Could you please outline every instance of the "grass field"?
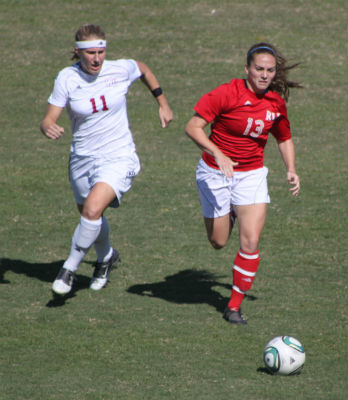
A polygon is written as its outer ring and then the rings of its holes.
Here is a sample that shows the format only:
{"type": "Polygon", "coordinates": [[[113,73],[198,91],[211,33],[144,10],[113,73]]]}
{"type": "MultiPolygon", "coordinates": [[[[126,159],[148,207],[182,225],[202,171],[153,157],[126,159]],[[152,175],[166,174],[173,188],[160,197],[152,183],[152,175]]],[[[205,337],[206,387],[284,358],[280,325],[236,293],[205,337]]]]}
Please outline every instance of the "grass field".
{"type": "Polygon", "coordinates": [[[145,0],[64,1],[7,0],[0,3],[0,27],[3,56],[1,76],[0,193],[0,307],[0,400],[59,399],[182,400],[347,399],[347,379],[347,3],[342,0],[237,1],[225,0],[145,0]],[[288,107],[297,154],[298,172],[302,180],[302,191],[298,200],[289,196],[283,166],[274,140],[270,139],[266,154],[272,200],[260,246],[261,264],[255,283],[242,309],[250,321],[247,326],[232,326],[224,321],[221,313],[230,295],[231,267],[239,243],[235,231],[228,247],[220,252],[213,251],[206,240],[194,178],[199,151],[184,134],[184,128],[199,97],[219,84],[243,75],[245,51],[259,40],[271,41],[291,59],[302,63],[291,77],[304,83],[305,89],[292,91],[288,107]],[[68,132],[59,142],[47,141],[38,130],[57,71],[69,64],[75,30],[83,23],[100,23],[108,33],[108,59],[133,58],[147,63],[157,75],[175,113],[175,119],[165,132],[159,126],[156,103],[143,85],[137,81],[129,92],[129,116],[143,169],[120,209],[106,213],[111,226],[112,242],[121,253],[122,263],[112,274],[109,287],[94,294],[88,288],[95,255],[92,250],[79,270],[76,291],[62,300],[53,299],[50,287],[69,250],[71,236],[79,219],[67,178],[67,165],[71,138],[69,121],[65,113],[61,121],[68,132]],[[262,356],[265,343],[275,335],[292,335],[299,339],[306,349],[307,359],[301,375],[293,377],[271,376],[265,372],[262,356]]]}

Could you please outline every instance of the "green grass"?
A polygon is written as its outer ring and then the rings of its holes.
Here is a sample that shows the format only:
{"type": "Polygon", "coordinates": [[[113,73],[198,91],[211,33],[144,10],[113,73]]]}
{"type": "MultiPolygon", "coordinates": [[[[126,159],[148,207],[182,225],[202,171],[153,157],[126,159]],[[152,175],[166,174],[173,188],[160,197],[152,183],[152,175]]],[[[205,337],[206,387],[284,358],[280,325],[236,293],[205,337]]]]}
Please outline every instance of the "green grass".
{"type": "Polygon", "coordinates": [[[347,399],[347,277],[347,4],[342,0],[237,1],[217,0],[189,1],[179,0],[37,1],[11,0],[0,4],[0,28],[3,53],[3,66],[0,77],[2,97],[0,148],[0,299],[1,313],[0,336],[0,399],[126,399],[221,400],[235,398],[246,400],[281,399],[347,399]],[[270,139],[266,153],[271,201],[260,246],[261,264],[253,289],[243,306],[250,323],[244,327],[229,326],[220,316],[230,294],[231,268],[238,245],[238,235],[234,232],[228,247],[218,253],[209,247],[205,234],[194,179],[195,169],[200,153],[184,134],[184,128],[199,97],[219,84],[243,76],[244,56],[249,46],[258,40],[270,40],[292,60],[303,62],[291,77],[304,83],[305,89],[292,91],[288,107],[297,153],[298,172],[302,179],[302,192],[297,200],[288,195],[284,169],[274,140],[270,139]],[[143,168],[119,210],[106,212],[111,227],[112,243],[119,249],[122,259],[120,267],[112,273],[110,286],[100,292],[92,293],[88,286],[95,254],[92,250],[79,270],[76,290],[67,299],[55,300],[50,293],[51,283],[68,253],[72,234],[79,219],[67,177],[70,136],[69,122],[65,113],[61,121],[68,132],[59,142],[48,141],[39,133],[39,125],[57,72],[68,64],[75,30],[85,22],[100,23],[108,33],[108,58],[133,58],[147,63],[157,75],[175,113],[175,119],[166,132],[160,129],[155,101],[139,81],[134,84],[129,94],[129,117],[143,168]],[[306,348],[307,359],[302,375],[294,377],[276,377],[265,373],[262,358],[263,348],[271,337],[284,334],[296,336],[306,348]]]}

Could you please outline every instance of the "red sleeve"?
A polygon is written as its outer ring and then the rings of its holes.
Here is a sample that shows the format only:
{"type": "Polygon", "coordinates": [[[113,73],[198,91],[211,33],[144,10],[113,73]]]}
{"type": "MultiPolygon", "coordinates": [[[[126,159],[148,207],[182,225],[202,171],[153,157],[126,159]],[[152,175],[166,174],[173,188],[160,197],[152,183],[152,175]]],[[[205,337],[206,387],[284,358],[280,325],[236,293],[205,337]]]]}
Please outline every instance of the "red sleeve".
{"type": "Polygon", "coordinates": [[[223,84],[218,87],[210,92],[202,96],[195,106],[194,109],[197,113],[209,123],[211,123],[217,116],[221,114],[225,107],[227,98],[227,84],[223,84]]]}
{"type": "Polygon", "coordinates": [[[287,110],[284,101],[281,105],[280,110],[280,116],[275,122],[273,126],[270,131],[277,140],[278,141],[283,142],[291,138],[290,122],[289,121],[287,115],[287,110]]]}

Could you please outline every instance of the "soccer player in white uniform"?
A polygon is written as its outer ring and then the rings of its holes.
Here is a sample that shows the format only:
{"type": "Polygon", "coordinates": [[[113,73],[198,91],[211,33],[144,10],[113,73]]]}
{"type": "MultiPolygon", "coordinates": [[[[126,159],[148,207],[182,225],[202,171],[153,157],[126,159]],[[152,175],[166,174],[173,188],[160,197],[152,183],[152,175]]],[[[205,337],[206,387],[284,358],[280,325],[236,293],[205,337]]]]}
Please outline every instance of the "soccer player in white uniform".
{"type": "Polygon", "coordinates": [[[134,178],[140,171],[140,165],[128,120],[127,113],[126,95],[131,84],[139,78],[144,82],[158,102],[161,125],[166,128],[174,116],[155,76],[146,64],[131,59],[112,61],[105,60],[106,52],[106,43],[104,31],[98,25],[84,25],[76,32],[75,41],[74,58],[80,59],[77,63],[60,71],[56,79],[53,91],[49,97],[46,112],[40,126],[42,133],[48,138],[55,140],[60,138],[64,133],[64,128],[56,123],[66,107],[71,120],[73,136],[69,166],[70,180],[75,198],[81,217],[73,235],[70,253],[52,285],[52,291],[63,296],[71,291],[77,268],[93,244],[97,254],[97,260],[90,286],[94,290],[99,290],[107,284],[110,270],[120,259],[119,252],[111,247],[109,241],[109,225],[103,213],[107,207],[119,207],[123,194],[130,189],[134,178]]]}

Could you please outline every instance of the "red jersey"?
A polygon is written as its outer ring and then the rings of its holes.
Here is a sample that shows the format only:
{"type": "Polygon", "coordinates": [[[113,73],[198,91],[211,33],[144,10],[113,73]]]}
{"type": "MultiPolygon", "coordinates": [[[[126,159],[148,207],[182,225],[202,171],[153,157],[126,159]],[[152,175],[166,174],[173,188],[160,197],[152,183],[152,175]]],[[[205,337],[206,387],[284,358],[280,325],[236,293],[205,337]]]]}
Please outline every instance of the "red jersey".
{"type": "MultiPolygon", "coordinates": [[[[287,115],[286,103],[279,94],[270,90],[260,96],[248,89],[246,81],[242,79],[234,79],[230,82],[219,86],[210,92],[202,96],[193,109],[211,125],[211,131],[210,140],[215,143],[224,154],[239,163],[234,169],[240,171],[246,171],[263,167],[264,150],[270,131],[278,141],[285,141],[291,138],[290,125],[287,115]]],[[[213,156],[203,151],[202,159],[211,167],[218,168],[213,156]]]]}

